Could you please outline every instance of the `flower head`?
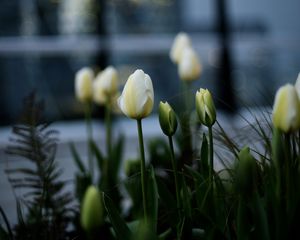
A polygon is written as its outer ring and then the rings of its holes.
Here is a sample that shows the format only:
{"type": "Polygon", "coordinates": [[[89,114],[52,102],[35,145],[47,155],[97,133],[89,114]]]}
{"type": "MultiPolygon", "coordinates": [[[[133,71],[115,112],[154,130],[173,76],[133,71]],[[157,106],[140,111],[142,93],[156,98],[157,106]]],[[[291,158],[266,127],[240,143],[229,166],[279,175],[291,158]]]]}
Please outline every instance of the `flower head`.
{"type": "Polygon", "coordinates": [[[112,98],[117,93],[118,89],[118,76],[117,72],[115,68],[111,66],[108,67],[98,74],[93,84],[93,98],[96,103],[100,105],[105,104],[106,104],[108,100],[112,98]]]}
{"type": "Polygon", "coordinates": [[[188,81],[192,81],[198,79],[200,75],[201,71],[202,68],[198,57],[196,53],[193,48],[188,46],[183,49],[179,62],[178,68],[178,72],[181,79],[181,80],[188,81]]]}
{"type": "Polygon", "coordinates": [[[200,89],[196,94],[196,109],[200,122],[204,125],[208,127],[210,127],[215,123],[216,119],[216,111],[211,93],[206,89],[200,88],[200,89]]]}
{"type": "Polygon", "coordinates": [[[168,136],[171,136],[175,134],[177,127],[177,122],[176,115],[174,111],[168,102],[162,103],[164,102],[160,102],[159,107],[159,120],[162,131],[168,136]]]}
{"type": "Polygon", "coordinates": [[[87,67],[84,67],[76,73],[75,78],[75,93],[78,100],[82,102],[90,101],[92,98],[92,82],[94,78],[94,74],[92,69],[87,67]]]}
{"type": "Polygon", "coordinates": [[[104,221],[104,213],[103,208],[102,197],[98,189],[94,186],[90,186],[86,191],[83,199],[81,211],[81,224],[83,228],[87,231],[90,231],[97,228],[97,227],[101,226],[104,221]]]}
{"type": "Polygon", "coordinates": [[[300,74],[299,72],[295,85],[295,87],[299,97],[300,99],[300,74]]]}
{"type": "Polygon", "coordinates": [[[151,112],[153,108],[154,100],[154,92],[152,82],[150,76],[146,74],[141,70],[137,70],[131,75],[130,75],[125,85],[122,93],[118,100],[118,104],[121,110],[124,114],[130,118],[137,119],[141,119],[147,117],[151,112]]]}
{"type": "Polygon", "coordinates": [[[173,62],[177,64],[178,64],[182,54],[183,49],[187,46],[191,46],[191,41],[189,37],[186,33],[181,32],[179,33],[178,33],[173,42],[170,53],[170,57],[173,62]]]}
{"type": "Polygon", "coordinates": [[[274,127],[278,128],[284,132],[289,132],[297,130],[300,128],[300,103],[298,95],[295,87],[290,84],[286,84],[278,89],[275,98],[273,109],[273,114],[272,118],[274,127]]]}

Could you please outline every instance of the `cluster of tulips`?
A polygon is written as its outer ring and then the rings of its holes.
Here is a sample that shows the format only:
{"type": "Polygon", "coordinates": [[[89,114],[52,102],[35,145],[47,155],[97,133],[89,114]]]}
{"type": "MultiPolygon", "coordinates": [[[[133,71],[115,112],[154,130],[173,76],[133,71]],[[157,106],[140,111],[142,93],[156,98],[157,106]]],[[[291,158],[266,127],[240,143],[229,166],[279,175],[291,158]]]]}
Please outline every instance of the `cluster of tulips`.
{"type": "MultiPolygon", "coordinates": [[[[119,213],[120,205],[109,194],[116,185],[100,185],[100,189],[93,185],[93,158],[89,156],[90,180],[84,189],[85,193],[81,202],[81,225],[91,239],[96,230],[108,223],[112,234],[111,239],[250,239],[282,239],[292,236],[297,229],[297,220],[300,216],[300,194],[296,191],[300,184],[299,154],[300,146],[300,76],[294,86],[287,84],[277,91],[274,104],[270,129],[257,128],[264,144],[265,151],[257,160],[251,153],[251,148],[237,145],[226,137],[226,141],[231,143],[232,163],[230,168],[223,167],[228,176],[224,179],[214,168],[214,147],[213,126],[217,120],[213,97],[209,90],[201,88],[195,93],[195,108],[199,123],[208,129],[203,135],[199,155],[193,155],[192,164],[179,158],[174,150],[173,140],[179,124],[185,147],[187,141],[191,141],[189,100],[186,104],[184,114],[176,114],[168,102],[160,102],[158,109],[159,122],[163,133],[168,137],[168,156],[173,170],[165,171],[169,178],[165,180],[156,174],[155,169],[151,164],[146,164],[142,124],[142,120],[152,113],[154,102],[154,90],[150,76],[139,69],[129,76],[121,94],[118,90],[118,75],[116,69],[110,66],[103,70],[95,78],[92,69],[84,68],[76,74],[75,84],[76,96],[82,102],[86,103],[87,119],[90,119],[90,107],[93,101],[106,107],[106,127],[107,161],[113,161],[113,145],[111,137],[111,113],[113,109],[136,121],[139,142],[140,156],[137,173],[139,177],[137,195],[137,199],[142,200],[141,210],[134,219],[126,219],[126,214],[119,213]],[[274,133],[269,138],[268,131],[274,133]],[[175,201],[175,208],[171,207],[175,201]],[[166,217],[168,221],[162,221],[166,217]]],[[[199,78],[202,69],[199,59],[192,46],[190,38],[184,33],[179,33],[175,39],[170,54],[171,59],[178,67],[178,74],[188,90],[189,82],[199,78]]],[[[106,166],[106,176],[110,175],[106,166]]],[[[189,91],[185,91],[184,95],[189,95],[189,91]]]]}

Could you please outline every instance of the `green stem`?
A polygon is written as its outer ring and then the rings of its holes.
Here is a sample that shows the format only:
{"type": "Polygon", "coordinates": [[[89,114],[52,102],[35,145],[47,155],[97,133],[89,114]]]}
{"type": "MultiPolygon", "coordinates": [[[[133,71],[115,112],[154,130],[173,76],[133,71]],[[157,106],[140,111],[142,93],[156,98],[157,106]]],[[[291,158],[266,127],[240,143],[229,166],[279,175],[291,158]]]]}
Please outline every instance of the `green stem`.
{"type": "Polygon", "coordinates": [[[213,139],[212,126],[208,128],[209,132],[209,155],[210,165],[209,174],[210,184],[213,184],[213,180],[214,166],[213,157],[214,159],[213,153],[214,155],[213,144],[213,139]]]}
{"type": "Polygon", "coordinates": [[[86,103],[85,110],[85,115],[87,130],[87,136],[88,140],[87,144],[88,152],[88,158],[89,170],[91,178],[92,180],[93,178],[93,169],[94,169],[93,165],[92,154],[90,146],[90,144],[93,138],[92,133],[92,124],[91,120],[92,108],[92,103],[93,102],[89,101],[86,103]]]}
{"type": "Polygon", "coordinates": [[[147,222],[148,216],[147,212],[146,199],[146,174],[145,159],[144,144],[143,139],[142,124],[141,119],[137,119],[137,124],[139,140],[140,151],[141,159],[141,174],[142,192],[143,202],[144,216],[145,222],[147,222]]]}
{"type": "Polygon", "coordinates": [[[191,106],[190,101],[190,83],[189,83],[185,81],[181,81],[183,100],[184,104],[180,113],[180,123],[182,134],[182,155],[178,165],[180,169],[184,164],[191,165],[192,163],[192,156],[193,152],[192,145],[192,138],[190,122],[190,111],[191,113],[190,106],[191,106]]]}
{"type": "MultiPolygon", "coordinates": [[[[175,187],[176,194],[177,206],[179,220],[179,222],[181,218],[180,209],[180,198],[179,191],[178,178],[177,167],[175,161],[175,157],[173,143],[172,136],[168,136],[170,149],[171,153],[171,160],[174,173],[175,187]]],[[[180,239],[180,233],[179,224],[177,224],[177,239],[180,239]]]]}
{"type": "Polygon", "coordinates": [[[183,83],[184,99],[185,109],[185,111],[188,115],[190,112],[190,83],[185,81],[183,83]]]}
{"type": "Polygon", "coordinates": [[[107,153],[108,159],[110,159],[112,151],[110,150],[112,149],[111,140],[112,139],[111,136],[111,108],[110,103],[107,103],[106,106],[105,118],[106,130],[106,141],[107,153]]]}

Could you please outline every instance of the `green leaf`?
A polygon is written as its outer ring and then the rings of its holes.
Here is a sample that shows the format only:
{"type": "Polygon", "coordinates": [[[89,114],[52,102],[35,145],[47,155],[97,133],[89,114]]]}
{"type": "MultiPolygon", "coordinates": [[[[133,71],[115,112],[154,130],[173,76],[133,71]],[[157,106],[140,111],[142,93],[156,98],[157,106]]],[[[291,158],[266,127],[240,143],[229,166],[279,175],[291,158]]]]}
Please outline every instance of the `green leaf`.
{"type": "Polygon", "coordinates": [[[128,227],[126,223],[122,218],[118,212],[111,199],[104,194],[103,195],[104,203],[107,213],[116,235],[117,239],[128,240],[130,240],[132,234],[128,227]]]}
{"type": "Polygon", "coordinates": [[[99,170],[101,173],[103,170],[104,162],[105,160],[100,150],[97,146],[94,140],[90,140],[89,143],[90,148],[92,152],[92,154],[93,152],[96,158],[99,170]]]}
{"type": "Polygon", "coordinates": [[[72,142],[68,145],[70,145],[71,155],[72,153],[73,159],[74,161],[77,166],[82,173],[85,173],[86,171],[86,170],[82,161],[77,151],[73,142],[72,142]]]}
{"type": "Polygon", "coordinates": [[[195,170],[191,167],[187,165],[184,165],[185,170],[192,176],[195,181],[202,181],[204,180],[201,174],[195,170]]]}
{"type": "Polygon", "coordinates": [[[169,190],[165,184],[160,178],[156,178],[157,187],[158,191],[158,194],[160,199],[166,208],[167,208],[171,211],[176,211],[177,207],[176,205],[176,201],[172,194],[169,190]]]}
{"type": "Polygon", "coordinates": [[[172,229],[170,228],[168,228],[165,232],[161,233],[158,237],[159,240],[164,240],[169,239],[171,234],[172,234],[172,229]]]}
{"type": "Polygon", "coordinates": [[[154,233],[156,233],[156,229],[158,214],[158,193],[156,180],[154,170],[152,166],[150,168],[150,174],[148,174],[147,191],[146,197],[147,195],[148,220],[151,228],[154,233]]]}
{"type": "Polygon", "coordinates": [[[83,197],[85,193],[87,188],[92,184],[92,180],[90,174],[83,173],[79,173],[77,174],[76,175],[76,179],[75,177],[76,183],[75,185],[76,189],[76,195],[79,201],[81,202],[83,197]]]}
{"type": "Polygon", "coordinates": [[[267,218],[265,209],[260,198],[258,193],[256,191],[253,196],[252,205],[253,216],[255,224],[255,230],[257,235],[260,239],[269,240],[270,238],[269,234],[269,230],[267,218]]]}
{"type": "Polygon", "coordinates": [[[249,213],[246,205],[242,198],[239,199],[239,200],[237,212],[237,239],[240,240],[246,240],[250,238],[250,234],[251,226],[249,222],[249,213]]]}
{"type": "Polygon", "coordinates": [[[124,184],[128,193],[129,194],[133,204],[131,211],[134,217],[136,217],[140,216],[143,212],[142,196],[141,185],[141,178],[139,173],[137,174],[135,174],[126,179],[125,184],[124,184]]]}
{"type": "Polygon", "coordinates": [[[109,160],[108,167],[110,176],[113,181],[113,182],[117,181],[118,176],[122,159],[123,154],[124,138],[122,135],[118,140],[116,145],[115,146],[112,151],[112,155],[110,159],[109,160]]]}
{"type": "Polygon", "coordinates": [[[185,216],[190,218],[192,214],[191,205],[191,192],[184,179],[183,177],[182,182],[182,187],[181,191],[182,199],[183,209],[185,213],[185,216]]]}

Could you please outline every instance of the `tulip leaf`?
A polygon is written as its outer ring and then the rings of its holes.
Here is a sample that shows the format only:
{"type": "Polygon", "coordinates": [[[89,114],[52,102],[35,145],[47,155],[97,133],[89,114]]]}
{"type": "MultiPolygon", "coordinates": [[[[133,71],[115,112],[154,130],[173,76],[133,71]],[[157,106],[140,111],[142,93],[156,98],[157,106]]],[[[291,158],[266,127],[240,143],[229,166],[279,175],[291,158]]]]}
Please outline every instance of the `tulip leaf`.
{"type": "Polygon", "coordinates": [[[124,184],[127,191],[130,196],[131,199],[133,204],[131,211],[133,215],[133,216],[137,216],[141,215],[143,211],[142,198],[141,183],[140,178],[141,180],[140,174],[135,174],[126,179],[125,184],[124,184]]]}
{"type": "Polygon", "coordinates": [[[257,191],[254,192],[252,203],[252,208],[253,216],[255,224],[255,227],[257,234],[261,239],[268,240],[270,239],[269,232],[268,223],[266,213],[261,200],[257,191]]]}
{"type": "Polygon", "coordinates": [[[173,227],[176,227],[178,216],[177,212],[178,214],[176,203],[176,201],[174,197],[170,191],[165,184],[165,182],[161,179],[158,177],[156,177],[156,180],[159,198],[161,203],[162,203],[163,207],[161,210],[164,213],[160,213],[165,216],[163,220],[161,219],[160,218],[161,221],[166,223],[173,227]]]}
{"type": "Polygon", "coordinates": [[[156,233],[156,229],[158,213],[158,193],[156,180],[154,170],[152,166],[150,167],[150,171],[148,175],[147,190],[147,198],[148,218],[150,226],[153,232],[156,233]]]}
{"type": "Polygon", "coordinates": [[[173,229],[169,228],[167,230],[162,233],[158,236],[158,239],[161,240],[169,239],[171,234],[172,234],[172,230],[173,229]]]}
{"type": "Polygon", "coordinates": [[[160,178],[156,178],[156,180],[158,192],[159,197],[163,204],[169,209],[173,211],[175,211],[177,207],[176,205],[176,201],[175,199],[165,184],[160,178]]]}
{"type": "Polygon", "coordinates": [[[128,240],[130,240],[132,234],[128,227],[126,223],[122,218],[118,212],[111,199],[104,194],[103,195],[104,203],[107,213],[116,235],[117,239],[128,240]]]}
{"type": "Polygon", "coordinates": [[[242,198],[239,199],[239,200],[237,212],[237,239],[240,240],[244,240],[249,239],[250,232],[251,228],[251,226],[249,222],[249,213],[246,205],[242,198]]]}
{"type": "Polygon", "coordinates": [[[100,150],[97,146],[94,140],[90,140],[89,145],[91,150],[94,154],[96,158],[99,170],[102,171],[103,169],[105,159],[104,158],[100,150]]]}
{"type": "Polygon", "coordinates": [[[70,145],[71,154],[72,154],[74,161],[77,166],[82,173],[85,173],[86,171],[86,170],[82,161],[77,151],[73,142],[71,142],[70,145]]]}
{"type": "Polygon", "coordinates": [[[124,142],[124,138],[122,135],[118,140],[112,152],[112,156],[110,156],[109,160],[109,164],[108,166],[109,170],[109,174],[110,174],[112,179],[115,181],[117,180],[118,175],[122,158],[124,142]]]}
{"type": "Polygon", "coordinates": [[[184,178],[182,178],[182,183],[181,196],[182,200],[183,208],[184,211],[186,216],[190,218],[192,214],[191,205],[191,193],[189,188],[188,187],[184,178]]]}
{"type": "Polygon", "coordinates": [[[77,173],[76,176],[75,181],[76,179],[76,186],[75,184],[76,190],[76,195],[80,202],[81,202],[87,188],[92,184],[92,180],[90,174],[88,173],[77,173]]]}

